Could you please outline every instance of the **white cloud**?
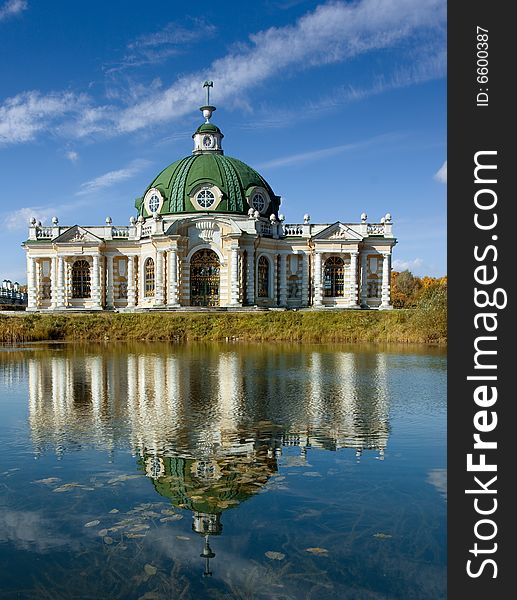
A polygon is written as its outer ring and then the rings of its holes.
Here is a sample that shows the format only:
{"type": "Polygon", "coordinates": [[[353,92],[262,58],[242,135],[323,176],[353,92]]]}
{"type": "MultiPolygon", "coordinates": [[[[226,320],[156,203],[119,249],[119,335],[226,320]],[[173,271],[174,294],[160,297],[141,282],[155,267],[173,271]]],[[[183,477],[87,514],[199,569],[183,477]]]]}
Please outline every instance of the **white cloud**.
{"type": "Polygon", "coordinates": [[[437,469],[432,469],[428,472],[426,482],[434,486],[439,493],[447,500],[447,469],[443,468],[435,468],[437,469]]]}
{"type": "Polygon", "coordinates": [[[106,68],[106,74],[112,74],[130,68],[150,64],[159,64],[168,58],[182,53],[195,42],[205,41],[215,35],[216,27],[212,24],[207,23],[200,19],[193,19],[192,27],[188,28],[174,22],[167,23],[161,30],[139,36],[127,45],[127,53],[120,62],[106,68]]]}
{"type": "Polygon", "coordinates": [[[45,552],[50,549],[67,545],[75,548],[78,543],[55,529],[55,520],[45,517],[34,511],[21,511],[11,510],[7,508],[0,508],[0,542],[8,542],[18,549],[39,552],[45,552]]]}
{"type": "Polygon", "coordinates": [[[7,213],[3,220],[5,225],[8,230],[18,230],[27,229],[31,218],[35,218],[43,223],[49,220],[53,216],[54,212],[53,208],[38,206],[34,206],[32,207],[24,207],[10,213],[7,213]]]}
{"type": "Polygon", "coordinates": [[[70,150],[65,153],[66,158],[72,162],[73,163],[77,162],[79,159],[79,155],[76,151],[72,150],[70,150]]]}
{"type": "MultiPolygon", "coordinates": [[[[216,81],[215,96],[218,102],[241,101],[246,92],[287,71],[291,73],[327,64],[345,61],[355,56],[376,50],[389,48],[401,43],[419,32],[432,29],[443,44],[446,4],[443,0],[361,0],[353,3],[332,2],[321,5],[291,25],[275,27],[250,35],[247,43],[238,46],[200,71],[180,77],[169,87],[154,86],[152,93],[128,95],[130,104],[123,108],[114,104],[93,106],[84,96],[78,104],[76,95],[66,92],[45,96],[35,92],[27,92],[6,100],[0,107],[0,144],[30,141],[39,132],[47,130],[59,119],[59,127],[52,128],[63,135],[81,137],[99,133],[110,135],[130,133],[182,117],[199,105],[202,81],[209,79],[216,81]]],[[[142,60],[161,59],[159,52],[164,48],[172,48],[190,31],[177,27],[156,32],[155,36],[142,36],[129,45],[129,52],[141,54],[142,60]],[[154,56],[144,54],[149,51],[159,53],[154,56]]],[[[397,73],[392,81],[379,84],[378,91],[386,86],[409,85],[420,77],[414,71],[397,73]]],[[[112,94],[112,98],[122,101],[120,95],[112,94]]]]}
{"type": "Polygon", "coordinates": [[[75,195],[84,195],[94,193],[102,189],[109,188],[115,184],[131,178],[140,172],[150,164],[150,161],[143,159],[135,159],[127,166],[121,169],[111,171],[104,174],[82,184],[80,189],[75,195]]]}
{"type": "Polygon", "coordinates": [[[438,171],[434,174],[434,179],[442,183],[446,184],[447,182],[447,161],[445,161],[438,171]]]}
{"type": "Polygon", "coordinates": [[[417,272],[421,272],[422,268],[424,265],[424,261],[420,258],[416,258],[411,260],[404,260],[394,259],[392,266],[393,270],[399,272],[407,270],[411,271],[413,273],[417,272]]]}
{"type": "Polygon", "coordinates": [[[28,91],[7,99],[0,107],[0,146],[4,144],[25,142],[33,140],[37,134],[44,130],[49,130],[56,122],[67,115],[79,113],[86,102],[86,97],[68,92],[61,92],[44,95],[37,91],[28,91]]]}
{"type": "Polygon", "coordinates": [[[414,33],[416,29],[443,25],[445,18],[445,3],[441,0],[423,0],[417,3],[412,0],[364,0],[353,4],[337,2],[322,5],[299,19],[295,24],[280,28],[276,27],[251,35],[249,43],[213,62],[205,71],[180,78],[176,83],[152,97],[127,108],[119,114],[116,126],[120,132],[131,132],[153,124],[181,116],[191,111],[199,102],[200,82],[208,78],[217,82],[217,101],[231,99],[289,68],[298,70],[341,61],[373,50],[390,47],[414,33]]]}
{"type": "Polygon", "coordinates": [[[0,8],[0,22],[16,15],[22,12],[28,8],[28,4],[26,0],[7,0],[0,8]]]}
{"type": "Polygon", "coordinates": [[[318,150],[295,154],[282,157],[268,161],[258,165],[258,168],[271,168],[296,165],[321,159],[342,152],[355,150],[367,147],[387,140],[391,140],[395,137],[392,133],[378,136],[358,142],[335,146],[318,150]]]}

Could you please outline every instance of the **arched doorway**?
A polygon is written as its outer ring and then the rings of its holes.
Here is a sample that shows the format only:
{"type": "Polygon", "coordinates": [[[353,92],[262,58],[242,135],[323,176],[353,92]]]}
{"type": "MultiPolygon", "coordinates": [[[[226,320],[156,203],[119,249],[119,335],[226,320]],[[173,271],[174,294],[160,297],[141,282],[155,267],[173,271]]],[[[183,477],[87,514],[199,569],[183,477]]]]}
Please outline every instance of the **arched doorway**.
{"type": "Polygon", "coordinates": [[[191,306],[219,306],[220,268],[220,263],[217,255],[214,251],[207,249],[197,251],[192,257],[190,264],[190,302],[191,306]]]}
{"type": "Polygon", "coordinates": [[[333,256],[327,259],[324,265],[324,293],[325,297],[344,297],[344,262],[342,258],[333,256]]]}
{"type": "Polygon", "coordinates": [[[90,264],[85,260],[76,260],[72,266],[72,298],[91,298],[90,275],[90,264]]]}

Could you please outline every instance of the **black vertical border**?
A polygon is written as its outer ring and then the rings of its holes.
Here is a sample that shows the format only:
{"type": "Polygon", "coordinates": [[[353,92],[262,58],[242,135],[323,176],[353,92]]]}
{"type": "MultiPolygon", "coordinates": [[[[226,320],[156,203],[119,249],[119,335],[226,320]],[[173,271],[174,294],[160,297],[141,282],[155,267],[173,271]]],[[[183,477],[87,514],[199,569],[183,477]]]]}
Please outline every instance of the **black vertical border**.
{"type": "MultiPolygon", "coordinates": [[[[451,0],[448,5],[448,261],[449,305],[448,398],[448,595],[451,600],[460,598],[493,600],[514,597],[514,580],[517,576],[513,555],[517,502],[513,484],[517,482],[517,470],[514,464],[512,439],[517,439],[513,419],[516,394],[511,371],[517,374],[517,326],[512,329],[511,318],[515,303],[514,284],[517,266],[511,238],[517,237],[516,193],[511,191],[511,183],[517,173],[517,156],[512,143],[516,127],[515,104],[510,108],[515,77],[517,25],[510,16],[511,2],[496,2],[451,0]],[[465,494],[465,490],[475,487],[474,475],[486,480],[487,474],[467,473],[466,455],[473,452],[474,415],[478,409],[473,400],[474,384],[465,378],[474,374],[474,338],[484,334],[474,328],[475,313],[497,311],[498,327],[496,332],[488,335],[497,335],[496,349],[498,400],[493,409],[497,411],[498,426],[488,439],[498,441],[497,450],[487,451],[487,462],[497,462],[497,511],[489,517],[497,523],[498,533],[491,542],[478,541],[479,548],[489,548],[495,541],[497,552],[476,557],[469,551],[476,541],[474,526],[484,516],[477,515],[473,507],[474,495],[465,494]],[[479,231],[474,224],[474,195],[479,186],[474,184],[474,153],[483,150],[497,150],[497,184],[490,187],[497,193],[498,225],[491,231],[479,231]],[[484,247],[492,243],[497,245],[498,256],[495,263],[491,252],[486,264],[497,266],[498,278],[494,287],[504,288],[508,295],[508,305],[504,310],[476,308],[474,302],[474,269],[481,263],[474,260],[474,246],[484,247]],[[477,25],[488,30],[488,82],[482,85],[477,81],[477,25]],[[473,571],[478,569],[484,557],[494,559],[497,564],[497,578],[491,578],[495,571],[488,565],[477,579],[468,576],[466,568],[467,559],[475,559],[473,571]],[[476,95],[482,88],[488,88],[488,106],[476,107],[476,95]]],[[[489,495],[479,495],[480,501],[489,505],[489,495]]]]}

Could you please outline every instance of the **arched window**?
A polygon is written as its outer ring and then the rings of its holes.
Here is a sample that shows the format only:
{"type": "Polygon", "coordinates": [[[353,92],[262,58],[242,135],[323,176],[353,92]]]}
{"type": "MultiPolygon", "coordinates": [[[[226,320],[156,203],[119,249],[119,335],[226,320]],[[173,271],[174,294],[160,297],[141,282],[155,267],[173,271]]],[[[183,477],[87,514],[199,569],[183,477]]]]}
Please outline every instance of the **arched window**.
{"type": "Polygon", "coordinates": [[[270,265],[269,260],[264,256],[260,256],[258,263],[257,292],[257,297],[269,297],[269,273],[270,265]]]}
{"type": "Polygon", "coordinates": [[[78,260],[73,263],[72,270],[72,298],[87,298],[91,297],[90,282],[90,264],[85,260],[78,260]]]}
{"type": "Polygon", "coordinates": [[[153,258],[149,258],[145,261],[144,268],[145,297],[150,297],[154,296],[155,288],[155,267],[153,258]]]}
{"type": "Polygon", "coordinates": [[[325,261],[324,268],[324,280],[323,284],[324,290],[324,295],[327,297],[344,297],[344,262],[342,258],[338,257],[330,257],[325,261]]]}

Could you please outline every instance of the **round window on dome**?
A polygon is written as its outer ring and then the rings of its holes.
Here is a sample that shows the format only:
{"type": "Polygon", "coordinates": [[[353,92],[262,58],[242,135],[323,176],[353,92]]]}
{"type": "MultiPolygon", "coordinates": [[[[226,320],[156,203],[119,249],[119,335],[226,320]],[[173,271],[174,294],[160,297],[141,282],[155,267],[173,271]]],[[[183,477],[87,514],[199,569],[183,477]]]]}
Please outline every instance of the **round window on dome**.
{"type": "Polygon", "coordinates": [[[158,211],[160,204],[160,198],[156,195],[158,194],[154,194],[150,197],[149,202],[149,208],[152,214],[158,211]]]}
{"type": "Polygon", "coordinates": [[[261,213],[263,212],[266,206],[266,202],[264,196],[260,193],[256,193],[253,195],[252,202],[252,207],[256,210],[257,210],[261,213]]]}
{"type": "Polygon", "coordinates": [[[160,211],[163,205],[163,197],[158,189],[154,188],[149,189],[144,198],[144,205],[146,210],[149,215],[151,215],[160,211]]]}
{"type": "Polygon", "coordinates": [[[215,201],[215,196],[210,190],[206,189],[202,189],[196,196],[197,203],[203,208],[208,208],[212,207],[215,201]]]}

